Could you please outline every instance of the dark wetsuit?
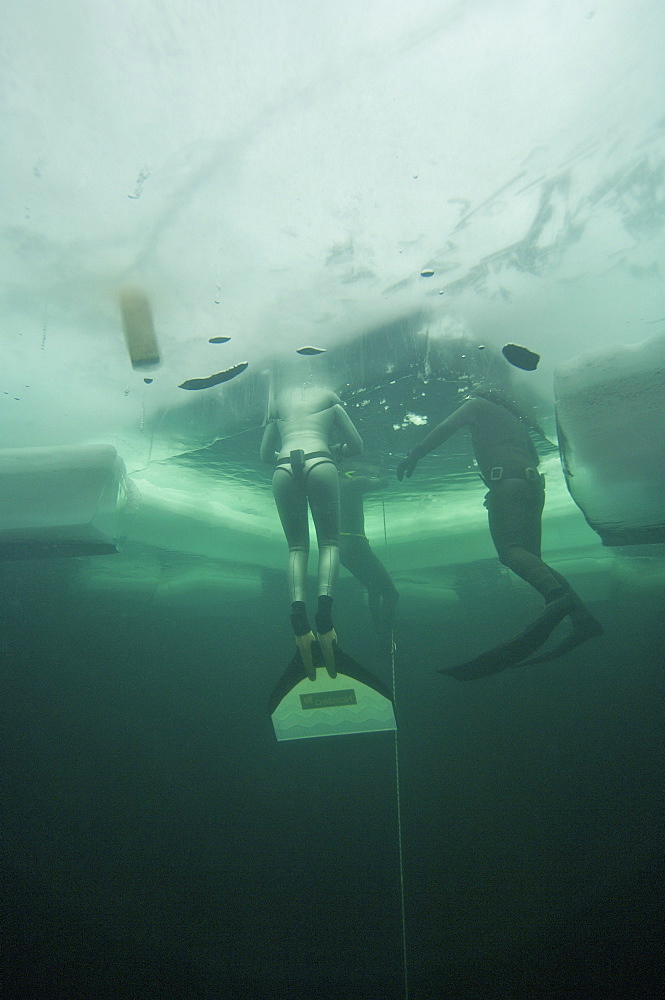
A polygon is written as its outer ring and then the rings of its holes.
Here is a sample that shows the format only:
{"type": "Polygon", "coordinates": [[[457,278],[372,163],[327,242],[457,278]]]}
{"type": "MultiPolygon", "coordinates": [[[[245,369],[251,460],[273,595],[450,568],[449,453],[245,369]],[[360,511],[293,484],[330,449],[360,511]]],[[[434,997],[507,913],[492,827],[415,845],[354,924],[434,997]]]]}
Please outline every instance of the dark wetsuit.
{"type": "Polygon", "coordinates": [[[537,471],[539,459],[525,424],[505,406],[479,397],[467,400],[454,413],[435,428],[410,454],[417,461],[464,427],[469,427],[475,455],[483,480],[489,489],[484,502],[488,510],[490,532],[500,560],[547,599],[567,586],[567,582],[541,560],[541,518],[544,505],[544,479],[537,471]]]}
{"type": "Polygon", "coordinates": [[[456,667],[441,670],[460,679],[472,679],[493,673],[525,660],[540,648],[564,616],[570,616],[572,632],[554,648],[527,661],[531,663],[542,662],[565,655],[581,643],[602,633],[602,628],[564,578],[541,559],[541,519],[544,503],[544,478],[537,472],[538,456],[524,422],[506,405],[479,395],[466,401],[448,418],[440,423],[398,466],[397,474],[399,479],[412,474],[418,461],[464,427],[470,429],[475,455],[484,481],[489,489],[484,502],[488,510],[491,535],[500,560],[544,597],[547,607],[529,627],[509,641],[456,667]]]}
{"type": "Polygon", "coordinates": [[[368,591],[368,605],[377,634],[382,638],[389,638],[399,595],[385,567],[372,550],[365,534],[363,498],[365,493],[379,489],[383,484],[380,480],[354,475],[340,475],[340,562],[368,591]]]}

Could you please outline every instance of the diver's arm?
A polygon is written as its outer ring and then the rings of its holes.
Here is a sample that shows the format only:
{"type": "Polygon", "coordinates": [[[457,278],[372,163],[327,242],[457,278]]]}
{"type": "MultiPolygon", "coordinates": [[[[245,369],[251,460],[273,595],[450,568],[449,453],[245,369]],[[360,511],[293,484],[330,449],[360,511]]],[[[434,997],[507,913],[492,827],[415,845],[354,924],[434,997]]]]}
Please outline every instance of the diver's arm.
{"type": "Polygon", "coordinates": [[[415,470],[417,462],[442,444],[455,433],[470,422],[473,409],[472,405],[473,401],[469,400],[461,406],[452,414],[440,423],[419,443],[397,467],[397,477],[401,481],[405,475],[409,479],[415,470]]]}
{"type": "Polygon", "coordinates": [[[335,412],[335,423],[343,439],[343,443],[339,451],[340,457],[346,457],[362,454],[363,448],[363,442],[361,437],[342,405],[338,403],[334,406],[335,412]]]}
{"type": "Polygon", "coordinates": [[[435,427],[409,454],[418,461],[445,442],[450,437],[469,422],[469,416],[465,404],[435,427]]]}
{"type": "Polygon", "coordinates": [[[260,448],[260,457],[262,461],[270,464],[274,464],[279,454],[277,449],[280,439],[279,429],[275,420],[273,419],[266,425],[263,436],[260,448]]]}

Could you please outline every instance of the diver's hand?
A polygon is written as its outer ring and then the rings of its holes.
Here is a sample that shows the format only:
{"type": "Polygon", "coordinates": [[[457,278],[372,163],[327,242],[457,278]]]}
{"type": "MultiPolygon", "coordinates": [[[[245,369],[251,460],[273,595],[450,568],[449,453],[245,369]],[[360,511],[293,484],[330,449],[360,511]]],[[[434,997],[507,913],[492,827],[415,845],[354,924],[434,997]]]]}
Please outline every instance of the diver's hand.
{"type": "Polygon", "coordinates": [[[419,460],[411,455],[407,455],[405,459],[404,459],[398,464],[396,472],[398,480],[401,481],[405,477],[410,478],[415,470],[418,461],[419,460]]]}

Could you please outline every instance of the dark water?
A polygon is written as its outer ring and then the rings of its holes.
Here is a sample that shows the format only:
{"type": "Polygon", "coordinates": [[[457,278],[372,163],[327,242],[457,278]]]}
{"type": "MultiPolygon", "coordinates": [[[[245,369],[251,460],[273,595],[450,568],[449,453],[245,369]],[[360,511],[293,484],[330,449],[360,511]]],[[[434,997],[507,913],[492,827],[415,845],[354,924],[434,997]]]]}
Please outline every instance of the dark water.
{"type": "MultiPolygon", "coordinates": [[[[2,568],[3,864],[3,996],[40,998],[161,997],[354,998],[396,1000],[404,995],[393,735],[379,734],[277,744],[264,706],[292,651],[280,574],[267,575],[262,599],[204,614],[185,602],[177,609],[86,593],[77,582],[78,560],[5,564],[2,568]]],[[[655,997],[662,974],[663,897],[662,599],[617,588],[609,602],[591,607],[606,626],[606,635],[557,663],[507,673],[465,685],[433,673],[436,666],[468,655],[471,633],[480,647],[505,634],[505,621],[517,612],[515,592],[498,575],[491,599],[468,596],[454,610],[426,618],[413,598],[402,600],[398,630],[397,674],[405,916],[410,996],[417,999],[655,997]]],[[[341,579],[336,606],[340,642],[357,659],[389,681],[390,667],[375,657],[357,583],[341,579]]]]}

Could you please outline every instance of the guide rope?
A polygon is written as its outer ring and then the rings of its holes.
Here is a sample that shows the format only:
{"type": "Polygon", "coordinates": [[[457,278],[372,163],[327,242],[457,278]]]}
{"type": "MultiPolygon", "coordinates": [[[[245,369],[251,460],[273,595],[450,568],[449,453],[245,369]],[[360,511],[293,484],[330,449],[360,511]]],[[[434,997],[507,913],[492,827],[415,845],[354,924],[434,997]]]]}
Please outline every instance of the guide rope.
{"type": "MultiPolygon", "coordinates": [[[[407,945],[404,871],[402,821],[400,784],[398,730],[393,730],[394,746],[396,796],[400,894],[402,945],[402,959],[404,990],[404,1000],[409,1000],[408,962],[407,945]]],[[[391,626],[390,639],[391,661],[391,677],[393,702],[396,708],[395,646],[393,629],[391,626]]],[[[389,569],[385,501],[383,491],[381,495],[382,504],[384,539],[384,557],[387,571],[389,569]]]]}

